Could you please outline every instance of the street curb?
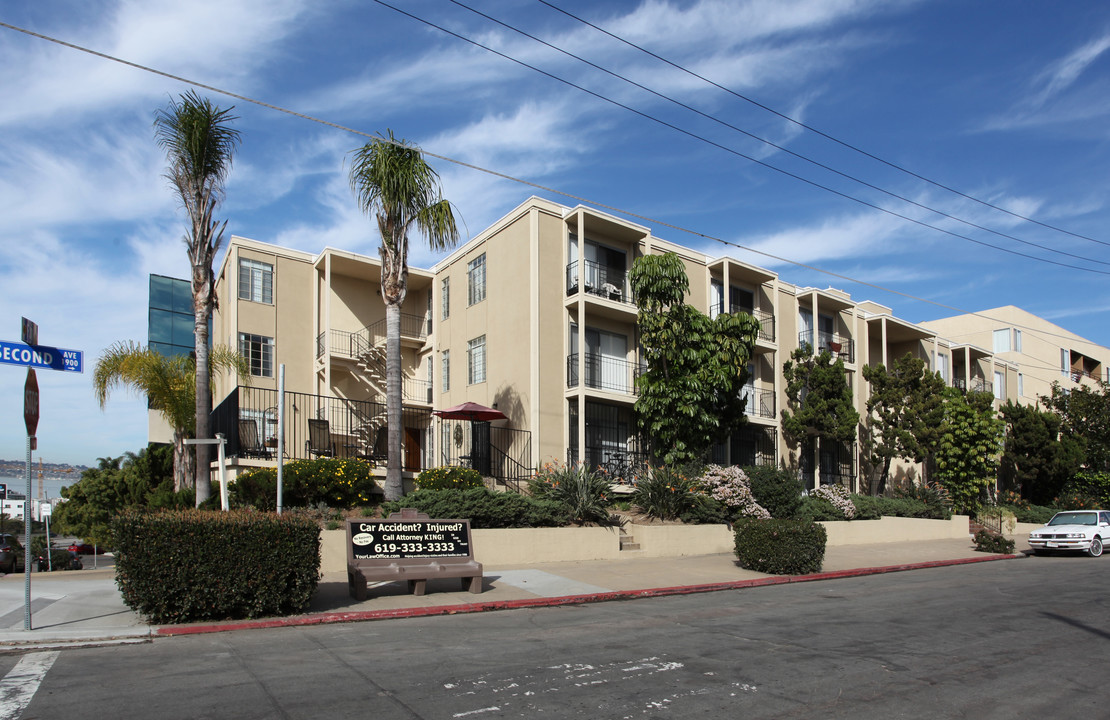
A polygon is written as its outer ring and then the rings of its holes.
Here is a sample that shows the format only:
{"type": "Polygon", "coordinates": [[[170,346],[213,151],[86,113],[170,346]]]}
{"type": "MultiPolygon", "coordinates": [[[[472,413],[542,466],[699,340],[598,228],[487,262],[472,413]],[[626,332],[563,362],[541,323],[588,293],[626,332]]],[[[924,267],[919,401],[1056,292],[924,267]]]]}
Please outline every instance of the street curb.
{"type": "Polygon", "coordinates": [[[305,626],[487,612],[491,611],[564,606],[613,601],[682,595],[846,578],[994,561],[1025,558],[1025,554],[1006,554],[855,569],[794,576],[769,576],[764,578],[695,585],[596,593],[548,598],[535,598],[450,605],[381,610],[318,613],[312,615],[219,623],[152,627],[151,637],[164,637],[203,634],[241,630],[305,626]]]}

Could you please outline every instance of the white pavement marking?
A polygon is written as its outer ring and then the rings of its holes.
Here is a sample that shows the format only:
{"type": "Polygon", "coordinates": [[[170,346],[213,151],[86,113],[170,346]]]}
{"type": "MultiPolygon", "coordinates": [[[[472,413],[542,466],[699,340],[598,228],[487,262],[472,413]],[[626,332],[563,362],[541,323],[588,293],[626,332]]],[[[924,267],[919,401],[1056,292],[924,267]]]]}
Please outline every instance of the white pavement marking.
{"type": "Polygon", "coordinates": [[[0,720],[18,720],[38,689],[43,679],[59,655],[59,651],[29,653],[24,656],[8,674],[0,682],[0,720]]]}

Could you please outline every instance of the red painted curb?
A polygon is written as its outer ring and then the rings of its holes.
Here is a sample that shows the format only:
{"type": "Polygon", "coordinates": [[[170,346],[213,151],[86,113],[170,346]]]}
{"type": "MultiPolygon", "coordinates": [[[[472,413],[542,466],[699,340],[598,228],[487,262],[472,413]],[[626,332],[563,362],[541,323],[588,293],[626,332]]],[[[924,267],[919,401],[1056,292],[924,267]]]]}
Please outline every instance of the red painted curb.
{"type": "Polygon", "coordinates": [[[1011,554],[935,561],[827,572],[796,576],[771,576],[763,578],[696,585],[609,592],[547,598],[535,598],[450,605],[379,610],[319,613],[312,615],[197,625],[164,626],[152,628],[152,635],[160,637],[213,633],[239,630],[290,627],[485,612],[491,611],[574,605],[601,602],[681,595],[854,577],[1010,559],[1025,558],[1024,554],[1011,554]]]}

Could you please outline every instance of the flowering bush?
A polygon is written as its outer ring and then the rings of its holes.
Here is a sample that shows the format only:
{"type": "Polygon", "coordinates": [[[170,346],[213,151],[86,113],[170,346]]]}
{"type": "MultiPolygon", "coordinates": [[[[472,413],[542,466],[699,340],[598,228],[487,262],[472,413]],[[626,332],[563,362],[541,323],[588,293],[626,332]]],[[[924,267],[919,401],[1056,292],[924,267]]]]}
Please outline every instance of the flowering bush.
{"type": "Polygon", "coordinates": [[[549,463],[539,470],[529,482],[529,489],[534,498],[553,501],[566,508],[574,522],[580,525],[590,522],[606,525],[612,524],[608,496],[611,484],[607,476],[583,465],[572,467],[549,463]]]}
{"type": "MultiPolygon", "coordinates": [[[[296,460],[285,463],[283,467],[283,507],[304,507],[325,504],[329,507],[349,508],[373,502],[377,487],[371,475],[374,465],[363,459],[320,458],[309,460],[296,460]]],[[[259,510],[272,511],[276,509],[276,495],[277,477],[276,468],[258,468],[241,474],[229,486],[229,499],[234,507],[253,507],[259,510]]]]}
{"type": "Polygon", "coordinates": [[[709,496],[723,504],[739,516],[764,519],[769,519],[772,515],[756,501],[752,493],[747,475],[739,466],[733,466],[725,468],[717,465],[709,465],[699,480],[699,484],[709,496]]]}
{"type": "Polygon", "coordinates": [[[647,516],[667,520],[679,519],[683,514],[694,510],[702,503],[705,496],[698,481],[688,477],[678,470],[664,467],[662,468],[648,468],[647,472],[641,476],[632,497],[633,503],[647,516]]]}
{"type": "Polygon", "coordinates": [[[479,472],[471,468],[459,467],[439,467],[423,470],[417,477],[415,481],[418,488],[424,490],[457,489],[466,489],[484,487],[484,483],[479,472]]]}
{"type": "Polygon", "coordinates": [[[851,520],[855,517],[856,509],[852,501],[849,491],[843,485],[823,485],[810,493],[813,496],[825,500],[831,504],[835,508],[844,514],[845,519],[851,520]]]}

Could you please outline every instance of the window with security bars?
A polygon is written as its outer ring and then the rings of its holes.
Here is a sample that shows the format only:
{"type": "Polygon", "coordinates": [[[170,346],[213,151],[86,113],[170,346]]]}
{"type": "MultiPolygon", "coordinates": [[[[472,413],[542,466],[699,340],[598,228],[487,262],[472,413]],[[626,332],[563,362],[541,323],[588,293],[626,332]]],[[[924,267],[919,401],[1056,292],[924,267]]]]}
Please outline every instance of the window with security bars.
{"type": "Polygon", "coordinates": [[[441,315],[444,320],[448,319],[450,314],[450,278],[448,277],[442,280],[442,311],[441,315]]]}
{"type": "Polygon", "coordinates": [[[450,351],[445,349],[442,353],[442,391],[446,392],[450,390],[450,351]]]}
{"type": "Polygon", "coordinates": [[[239,258],[239,270],[238,295],[239,299],[268,304],[272,304],[273,272],[273,266],[267,263],[245,258],[239,258]]]}
{"type": "Polygon", "coordinates": [[[486,381],[486,340],[484,335],[468,341],[468,384],[472,384],[481,383],[486,381]]]}
{"type": "Polygon", "coordinates": [[[473,305],[485,299],[486,293],[486,278],[485,255],[484,253],[468,263],[468,305],[473,305]]]}
{"type": "Polygon", "coordinates": [[[273,338],[247,333],[239,333],[239,352],[247,360],[251,376],[266,377],[273,377],[273,338]]]}

